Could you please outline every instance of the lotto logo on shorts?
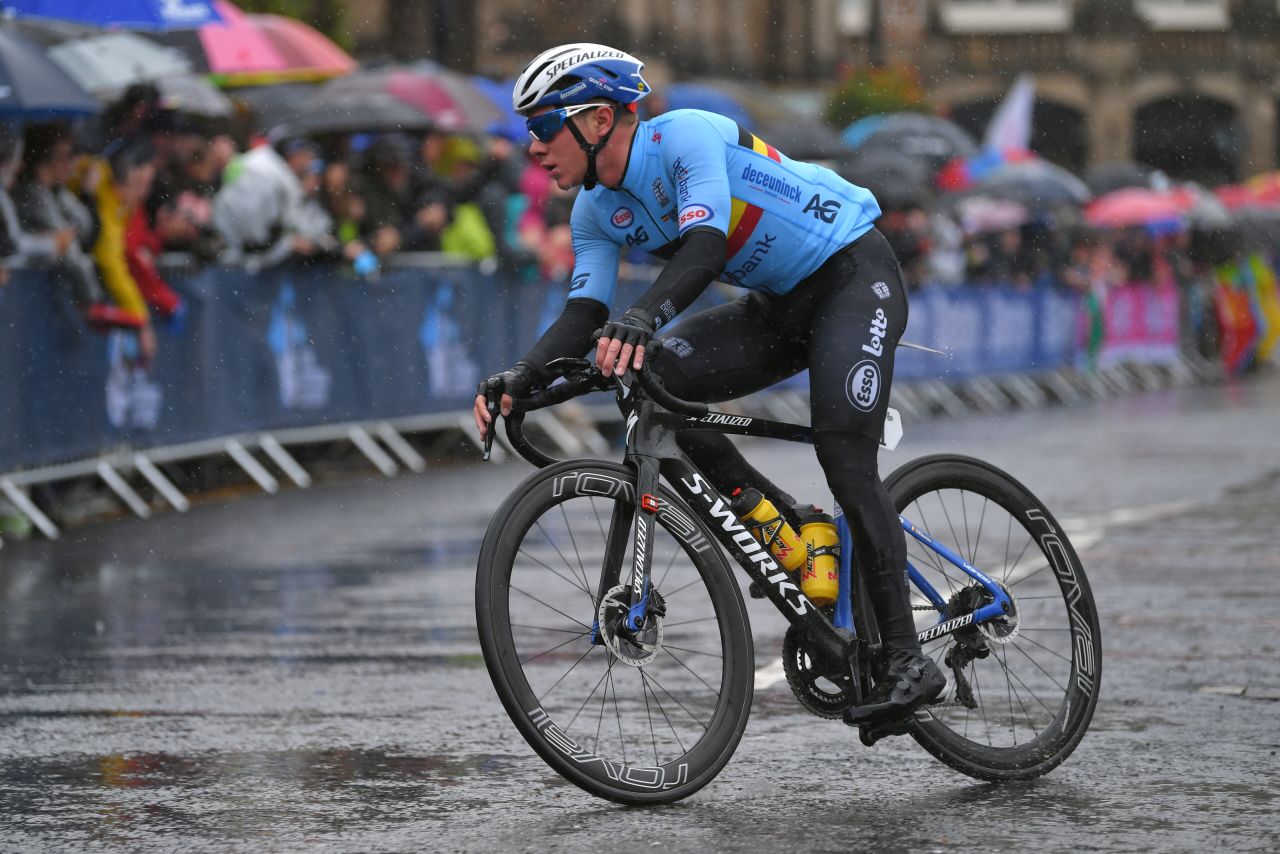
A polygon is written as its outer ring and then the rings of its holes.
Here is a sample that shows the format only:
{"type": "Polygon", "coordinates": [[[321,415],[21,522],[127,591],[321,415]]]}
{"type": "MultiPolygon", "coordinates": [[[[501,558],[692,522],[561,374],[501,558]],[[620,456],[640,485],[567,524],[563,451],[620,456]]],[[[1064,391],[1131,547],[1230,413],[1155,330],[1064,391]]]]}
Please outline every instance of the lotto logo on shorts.
{"type": "Polygon", "coordinates": [[[712,211],[709,207],[702,205],[692,205],[681,212],[678,221],[678,228],[682,231],[688,227],[696,223],[709,221],[712,217],[712,211]]]}
{"type": "Polygon", "coordinates": [[[880,371],[877,364],[870,360],[864,360],[853,367],[850,372],[846,381],[846,395],[852,405],[857,409],[864,412],[869,412],[874,408],[878,400],[881,383],[880,371]]]}
{"type": "Polygon", "coordinates": [[[872,287],[873,292],[882,300],[888,299],[890,296],[890,290],[887,284],[882,281],[880,281],[873,284],[872,287]]]}
{"type": "Polygon", "coordinates": [[[620,207],[612,214],[611,221],[613,225],[619,228],[626,228],[630,226],[634,220],[634,216],[630,208],[620,207]]]}

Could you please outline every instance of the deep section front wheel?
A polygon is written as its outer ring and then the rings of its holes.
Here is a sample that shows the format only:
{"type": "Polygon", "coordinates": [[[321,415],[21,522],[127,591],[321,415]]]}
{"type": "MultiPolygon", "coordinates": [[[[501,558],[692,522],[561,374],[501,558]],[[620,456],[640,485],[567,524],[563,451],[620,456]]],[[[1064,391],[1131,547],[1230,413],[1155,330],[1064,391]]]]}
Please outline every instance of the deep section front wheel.
{"type": "Polygon", "coordinates": [[[621,465],[593,462],[566,462],[540,471],[523,483],[495,514],[484,539],[477,571],[476,604],[480,641],[491,678],[508,713],[527,742],[557,773],[597,796],[628,804],[661,803],[685,798],[713,779],[730,757],[747,723],[753,690],[753,653],[745,607],[720,547],[677,496],[663,489],[651,543],[653,604],[642,631],[629,632],[624,628],[634,545],[635,482],[632,472],[621,465]]]}
{"type": "MultiPolygon", "coordinates": [[[[917,713],[911,731],[916,740],[937,758],[965,774],[987,780],[1029,779],[1049,772],[1075,749],[1087,729],[1097,701],[1101,675],[1101,641],[1097,611],[1081,564],[1060,524],[1022,484],[993,466],[970,458],[947,455],[912,460],[885,480],[898,512],[930,540],[943,544],[1001,586],[1012,597],[1012,612],[980,625],[968,625],[922,644],[948,678],[948,687],[940,702],[917,713]]],[[[938,593],[944,604],[931,603],[914,583],[910,589],[918,632],[973,611],[992,600],[981,585],[908,533],[908,561],[938,593]]]]}

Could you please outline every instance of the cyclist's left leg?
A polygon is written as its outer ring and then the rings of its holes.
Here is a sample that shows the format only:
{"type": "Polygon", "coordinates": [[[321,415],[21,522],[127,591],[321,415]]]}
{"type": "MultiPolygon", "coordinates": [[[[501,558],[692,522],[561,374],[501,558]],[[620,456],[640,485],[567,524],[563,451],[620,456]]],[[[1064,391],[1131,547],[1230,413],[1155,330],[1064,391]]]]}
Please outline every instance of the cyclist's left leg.
{"type": "Polygon", "coordinates": [[[894,506],[878,475],[877,455],[892,382],[895,348],[906,326],[908,307],[898,263],[884,237],[874,230],[832,259],[819,272],[828,291],[813,313],[810,358],[811,407],[818,456],[833,494],[846,515],[853,538],[857,566],[865,583],[887,655],[886,675],[867,704],[859,707],[851,723],[897,717],[937,697],[945,686],[945,678],[932,661],[921,654],[909,601],[906,574],[906,543],[894,506]]]}

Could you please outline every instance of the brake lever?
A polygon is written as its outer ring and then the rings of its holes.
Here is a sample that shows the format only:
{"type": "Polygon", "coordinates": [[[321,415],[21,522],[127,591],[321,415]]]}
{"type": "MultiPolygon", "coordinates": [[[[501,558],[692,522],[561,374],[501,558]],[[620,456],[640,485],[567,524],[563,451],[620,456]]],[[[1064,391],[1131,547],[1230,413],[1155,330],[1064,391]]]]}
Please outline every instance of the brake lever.
{"type": "Polygon", "coordinates": [[[482,459],[486,462],[490,460],[492,447],[498,424],[498,419],[500,412],[501,391],[493,386],[496,384],[488,384],[485,391],[486,409],[490,416],[489,428],[486,432],[483,441],[482,459]]]}

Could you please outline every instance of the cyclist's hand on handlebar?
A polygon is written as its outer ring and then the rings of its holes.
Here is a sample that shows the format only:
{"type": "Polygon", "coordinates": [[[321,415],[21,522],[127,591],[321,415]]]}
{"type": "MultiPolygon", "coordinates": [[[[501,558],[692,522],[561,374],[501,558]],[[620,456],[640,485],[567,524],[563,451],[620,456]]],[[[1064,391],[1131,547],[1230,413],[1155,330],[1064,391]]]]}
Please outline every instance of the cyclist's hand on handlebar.
{"type": "Polygon", "coordinates": [[[513,397],[523,397],[529,394],[536,382],[536,378],[532,366],[525,362],[519,362],[508,370],[487,378],[480,383],[475,400],[473,413],[480,437],[484,438],[495,414],[491,407],[491,400],[497,402],[495,409],[505,416],[509,415],[512,409],[513,397]]]}
{"type": "Polygon", "coordinates": [[[620,318],[606,324],[597,343],[596,364],[603,376],[608,377],[613,374],[622,374],[629,368],[640,370],[643,366],[645,349],[654,332],[654,325],[639,314],[629,311],[620,318]]]}

